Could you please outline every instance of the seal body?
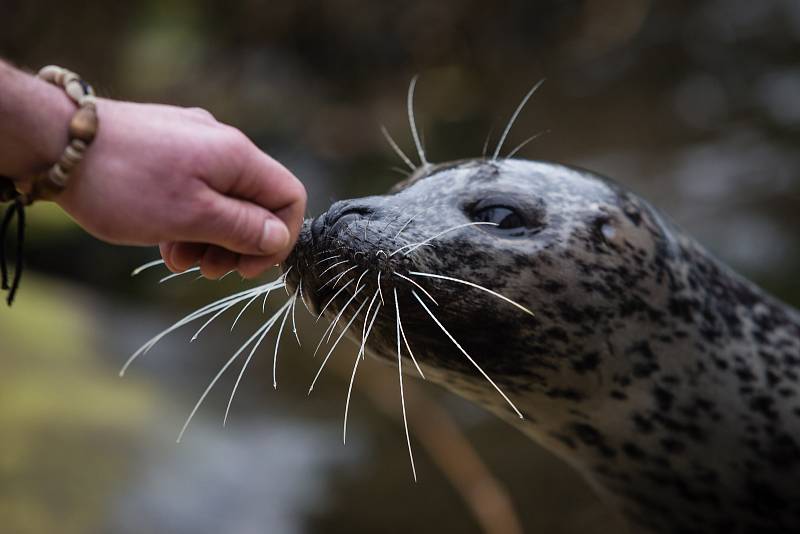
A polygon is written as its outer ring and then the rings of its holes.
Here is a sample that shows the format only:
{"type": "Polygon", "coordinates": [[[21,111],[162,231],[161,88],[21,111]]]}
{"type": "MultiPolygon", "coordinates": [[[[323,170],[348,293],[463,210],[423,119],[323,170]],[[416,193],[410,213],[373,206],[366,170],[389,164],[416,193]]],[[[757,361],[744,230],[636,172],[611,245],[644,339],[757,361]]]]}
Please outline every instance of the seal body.
{"type": "Polygon", "coordinates": [[[497,413],[580,471],[605,499],[627,516],[640,532],[800,532],[800,313],[766,294],[716,260],[640,198],[596,174],[556,164],[518,160],[471,160],[423,168],[388,194],[335,203],[327,213],[306,223],[290,260],[289,284],[301,286],[307,305],[351,327],[351,335],[360,343],[374,320],[366,346],[371,355],[397,364],[401,320],[404,339],[401,361],[405,370],[413,370],[412,354],[428,378],[497,413]],[[530,308],[533,317],[508,301],[530,308]]]}

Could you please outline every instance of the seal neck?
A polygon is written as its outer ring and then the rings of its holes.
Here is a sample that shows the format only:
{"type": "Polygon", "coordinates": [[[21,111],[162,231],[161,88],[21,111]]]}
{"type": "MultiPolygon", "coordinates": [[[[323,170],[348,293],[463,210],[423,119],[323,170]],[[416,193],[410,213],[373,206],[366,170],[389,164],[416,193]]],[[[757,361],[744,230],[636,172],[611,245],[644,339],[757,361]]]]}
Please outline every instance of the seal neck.
{"type": "Polygon", "coordinates": [[[800,518],[780,497],[797,493],[794,482],[800,474],[800,390],[800,314],[767,295],[695,246],[681,249],[683,270],[673,269],[663,297],[670,315],[646,324],[634,320],[597,341],[603,363],[592,387],[582,389],[585,400],[516,397],[536,419],[522,421],[506,418],[583,473],[589,483],[639,525],[656,532],[715,531],[731,525],[789,525],[800,518]]]}

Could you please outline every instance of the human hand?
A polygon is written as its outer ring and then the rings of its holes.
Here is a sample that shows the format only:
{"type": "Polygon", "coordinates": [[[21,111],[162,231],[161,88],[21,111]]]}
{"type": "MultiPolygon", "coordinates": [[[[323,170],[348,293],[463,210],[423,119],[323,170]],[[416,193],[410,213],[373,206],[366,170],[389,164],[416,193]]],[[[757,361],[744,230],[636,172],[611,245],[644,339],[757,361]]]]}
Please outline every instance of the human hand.
{"type": "Polygon", "coordinates": [[[207,111],[152,104],[140,104],[98,99],[99,132],[84,159],[74,170],[67,188],[55,200],[90,233],[112,243],[135,245],[159,245],[164,262],[173,271],[184,270],[198,263],[205,277],[217,278],[234,269],[246,277],[254,277],[283,260],[289,253],[302,225],[306,196],[304,187],[288,170],[260,150],[237,129],[219,123],[207,111]]]}

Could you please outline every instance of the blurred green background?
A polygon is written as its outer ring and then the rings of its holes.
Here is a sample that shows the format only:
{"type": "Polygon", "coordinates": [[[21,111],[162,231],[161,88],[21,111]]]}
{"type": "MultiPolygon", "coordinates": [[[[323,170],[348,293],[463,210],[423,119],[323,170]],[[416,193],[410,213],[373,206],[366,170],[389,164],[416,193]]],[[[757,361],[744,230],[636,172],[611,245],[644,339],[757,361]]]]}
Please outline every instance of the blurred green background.
{"type": "MultiPolygon", "coordinates": [[[[221,120],[239,127],[301,178],[309,190],[310,215],[320,214],[335,199],[383,192],[400,176],[390,168],[399,164],[378,132],[385,123],[406,150],[411,147],[403,102],[410,77],[419,72],[416,113],[431,160],[439,161],[480,155],[487,133],[497,135],[523,94],[540,78],[548,79],[517,122],[506,147],[512,147],[535,132],[547,131],[520,155],[581,165],[612,177],[645,196],[729,264],[787,302],[800,305],[800,6],[796,0],[747,0],[427,1],[383,2],[360,0],[57,2],[1,0],[0,56],[31,69],[53,62],[81,73],[104,97],[205,107],[221,120]]],[[[278,391],[271,388],[271,345],[267,342],[241,387],[227,427],[220,420],[235,372],[213,391],[180,446],[173,441],[190,408],[220,365],[257,325],[261,314],[255,309],[231,334],[228,315],[189,345],[192,329],[179,331],[141,360],[123,381],[115,373],[126,357],[148,338],[192,308],[253,284],[230,277],[218,283],[184,277],[158,285],[163,270],[131,278],[130,269],[158,256],[156,250],[116,248],[91,239],[53,206],[36,205],[30,213],[28,267],[16,306],[0,310],[0,529],[5,533],[114,533],[520,532],[587,533],[620,531],[620,523],[567,467],[486,413],[425,383],[408,391],[420,482],[413,484],[397,409],[396,375],[390,367],[369,360],[358,376],[347,447],[341,444],[340,427],[353,346],[343,347],[311,397],[304,395],[317,364],[310,356],[320,330],[300,312],[302,349],[287,336],[280,354],[278,391]],[[457,431],[431,440],[429,401],[457,431]],[[430,443],[479,454],[452,469],[430,443]]]]}

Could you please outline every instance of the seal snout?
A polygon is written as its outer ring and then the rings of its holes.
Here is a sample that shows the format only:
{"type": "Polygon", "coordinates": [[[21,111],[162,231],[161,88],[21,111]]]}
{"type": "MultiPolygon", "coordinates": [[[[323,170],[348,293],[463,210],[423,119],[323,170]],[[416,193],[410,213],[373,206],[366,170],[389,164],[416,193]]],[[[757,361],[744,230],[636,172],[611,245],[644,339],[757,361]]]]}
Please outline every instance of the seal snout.
{"type": "Polygon", "coordinates": [[[387,282],[395,271],[407,272],[409,261],[401,254],[391,255],[400,246],[394,237],[404,220],[396,213],[378,201],[378,196],[336,202],[324,213],[313,219],[306,220],[300,233],[296,246],[283,267],[288,272],[287,283],[292,290],[302,284],[303,295],[313,308],[318,309],[335,296],[337,300],[347,301],[359,287],[363,293],[378,285],[378,272],[387,282]],[[369,271],[374,274],[366,276],[369,271]]]}

